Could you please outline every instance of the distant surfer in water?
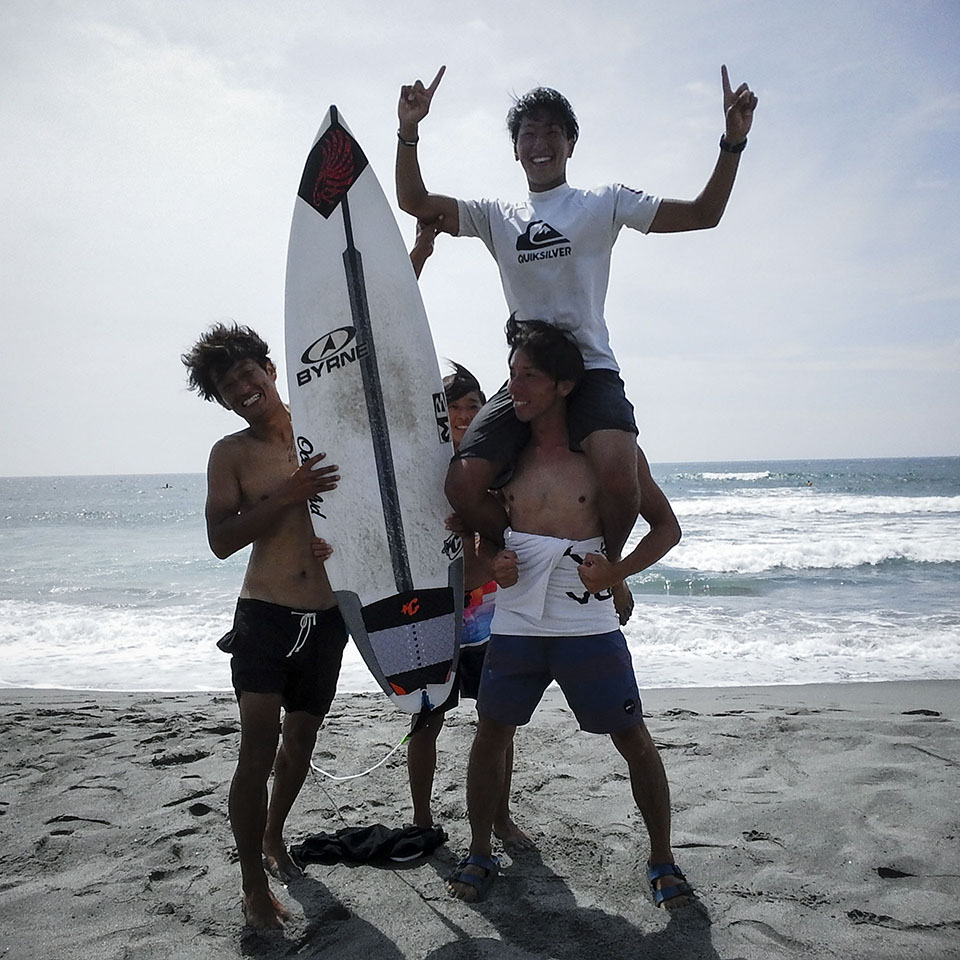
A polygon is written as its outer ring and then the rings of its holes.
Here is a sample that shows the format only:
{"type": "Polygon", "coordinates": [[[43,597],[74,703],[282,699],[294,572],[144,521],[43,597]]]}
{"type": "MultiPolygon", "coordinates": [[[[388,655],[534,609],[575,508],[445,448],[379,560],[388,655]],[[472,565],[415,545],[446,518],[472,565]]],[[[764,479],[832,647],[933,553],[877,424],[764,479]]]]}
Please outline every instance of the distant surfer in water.
{"type": "Polygon", "coordinates": [[[491,847],[491,826],[507,753],[518,725],[527,724],[551,680],[557,680],[583,731],[609,735],[628,765],[634,797],[651,841],[647,875],[655,903],[671,908],[691,902],[695,895],[676,863],[671,847],[669,790],[661,759],[643,720],[642,706],[630,657],[609,592],[593,588],[613,576],[623,579],[655,563],[680,540],[680,529],[670,504],[651,476],[643,453],[637,448],[642,515],[651,529],[628,556],[614,565],[603,556],[599,480],[586,454],[570,451],[567,439],[567,400],[583,378],[583,361],[575,345],[557,327],[541,322],[518,323],[512,318],[507,327],[510,358],[508,389],[517,416],[532,432],[501,495],[509,517],[504,549],[493,560],[494,575],[499,587],[477,707],[479,720],[468,767],[467,800],[472,839],[469,850],[447,882],[452,896],[472,902],[483,898],[500,869],[491,847]]]}
{"type": "MultiPolygon", "coordinates": [[[[494,604],[496,585],[492,579],[492,560],[497,551],[488,542],[463,533],[464,579],[464,610],[457,677],[449,698],[417,724],[415,719],[416,732],[408,742],[407,762],[415,826],[432,827],[431,797],[436,765],[436,743],[447,711],[457,706],[460,698],[477,699],[494,604]]],[[[454,363],[454,372],[443,380],[454,450],[458,449],[462,437],[485,401],[479,382],[465,367],[454,363]]],[[[494,808],[492,828],[496,836],[507,845],[522,848],[532,848],[531,840],[512,819],[509,808],[509,798],[513,764],[513,742],[507,748],[499,798],[494,808]]]]}
{"type": "MultiPolygon", "coordinates": [[[[745,83],[732,90],[725,65],[721,69],[725,128],[715,169],[695,201],[664,200],[618,183],[584,191],[567,185],[566,168],[580,134],[577,119],[568,101],[554,89],[538,87],[519,99],[506,117],[515,155],[527,179],[528,198],[520,202],[458,200],[426,190],[418,162],[419,123],[425,118],[446,67],[442,67],[427,88],[420,80],[400,88],[396,173],[398,206],[425,222],[443,216],[443,230],[453,235],[481,238],[497,262],[509,310],[520,320],[542,319],[571,333],[585,358],[586,374],[576,397],[571,399],[568,421],[571,449],[585,452],[599,484],[599,512],[609,559],[618,560],[640,510],[635,464],[637,426],[609,341],[604,309],[612,247],[622,226],[653,234],[713,228],[721,218],[730,195],[758,100],[745,83]]],[[[498,485],[529,436],[526,425],[517,419],[504,388],[493,397],[473,424],[447,474],[446,496],[465,523],[493,542],[500,542],[507,521],[502,507],[488,491],[498,485]]],[[[624,583],[610,583],[621,624],[630,616],[633,601],[624,583]]]]}
{"type": "Polygon", "coordinates": [[[222,560],[252,544],[232,630],[217,645],[231,654],[231,672],[239,706],[241,733],[239,758],[229,793],[229,814],[239,856],[245,921],[255,928],[277,928],[290,916],[270,889],[265,869],[283,882],[301,873],[287,852],[283,837],[284,823],[305,779],[318,730],[335,694],[347,634],[321,560],[317,560],[307,501],[338,487],[337,465],[319,466],[325,455],[320,452],[299,466],[295,455],[290,415],[276,390],[276,371],[265,343],[250,327],[216,325],[204,334],[182,359],[188,370],[188,383],[203,399],[217,402],[246,421],[247,428],[222,438],[211,449],[207,472],[206,529],[211,550],[222,560]],[[267,786],[271,769],[275,775],[268,803],[267,786]]]}

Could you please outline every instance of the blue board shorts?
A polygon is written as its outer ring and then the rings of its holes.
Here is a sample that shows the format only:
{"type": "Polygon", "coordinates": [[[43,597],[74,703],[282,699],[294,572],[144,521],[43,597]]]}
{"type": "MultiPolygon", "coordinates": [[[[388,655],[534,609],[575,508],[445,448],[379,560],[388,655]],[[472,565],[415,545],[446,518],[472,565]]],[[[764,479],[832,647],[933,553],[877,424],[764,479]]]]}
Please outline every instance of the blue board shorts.
{"type": "Polygon", "coordinates": [[[551,680],[557,681],[582,730],[600,734],[616,733],[643,724],[642,706],[629,651],[621,630],[596,635],[564,637],[536,637],[493,634],[489,642],[477,705],[478,715],[508,726],[521,726],[528,723],[551,680]]]}
{"type": "MultiPolygon", "coordinates": [[[[568,401],[567,420],[570,450],[582,452],[582,442],[595,431],[609,429],[624,431],[636,436],[638,432],[633,406],[626,397],[623,381],[616,371],[604,369],[588,369],[568,401]]],[[[479,458],[512,467],[530,437],[530,427],[516,418],[506,383],[481,409],[468,428],[453,459],[479,458]]],[[[503,486],[509,479],[510,471],[497,477],[495,488],[503,486]]]]}
{"type": "Polygon", "coordinates": [[[335,695],[347,633],[337,606],[322,610],[300,610],[251,598],[240,598],[237,603],[233,627],[217,644],[220,649],[231,654],[231,670],[233,685],[239,697],[242,692],[280,694],[282,705],[287,712],[304,711],[320,717],[325,716],[335,695]]]}

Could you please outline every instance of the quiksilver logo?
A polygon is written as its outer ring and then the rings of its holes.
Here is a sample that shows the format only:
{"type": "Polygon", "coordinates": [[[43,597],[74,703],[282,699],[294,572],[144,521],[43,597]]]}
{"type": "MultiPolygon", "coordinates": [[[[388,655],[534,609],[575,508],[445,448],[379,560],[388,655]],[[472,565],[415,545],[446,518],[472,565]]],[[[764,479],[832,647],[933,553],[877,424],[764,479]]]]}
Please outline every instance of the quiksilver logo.
{"type": "Polygon", "coordinates": [[[346,326],[326,333],[311,344],[301,355],[301,362],[306,366],[297,372],[296,377],[299,386],[304,386],[312,380],[320,378],[323,374],[343,367],[367,356],[368,352],[365,344],[356,341],[356,329],[352,326],[346,326]]]}
{"type": "Polygon", "coordinates": [[[530,223],[525,232],[517,238],[516,247],[517,251],[527,251],[536,250],[561,244],[570,244],[569,240],[549,224],[541,220],[535,220],[530,223]]]}
{"type": "Polygon", "coordinates": [[[524,233],[517,238],[516,247],[518,253],[517,260],[519,264],[535,261],[569,256],[572,252],[572,245],[568,238],[544,221],[537,220],[531,222],[524,233]]]}

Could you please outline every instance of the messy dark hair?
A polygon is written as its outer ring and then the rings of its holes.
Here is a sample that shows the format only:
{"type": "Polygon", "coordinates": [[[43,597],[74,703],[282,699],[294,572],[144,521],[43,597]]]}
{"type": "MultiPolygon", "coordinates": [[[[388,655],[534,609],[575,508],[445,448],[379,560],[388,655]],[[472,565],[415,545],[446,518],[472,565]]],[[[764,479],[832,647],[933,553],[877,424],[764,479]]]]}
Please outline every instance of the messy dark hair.
{"type": "Polygon", "coordinates": [[[269,346],[251,327],[235,324],[228,326],[222,323],[217,323],[201,336],[190,351],[181,355],[181,360],[188,371],[188,388],[196,391],[202,399],[217,402],[226,407],[215,384],[215,379],[223,374],[239,361],[251,359],[266,371],[269,362],[269,346]]]}
{"type": "Polygon", "coordinates": [[[519,130],[522,122],[540,111],[552,121],[562,125],[568,140],[576,142],[579,135],[578,121],[572,107],[567,99],[555,89],[544,87],[537,87],[516,99],[507,116],[507,124],[514,146],[516,146],[519,130]]]}
{"type": "Polygon", "coordinates": [[[584,375],[584,366],[582,356],[576,344],[558,327],[540,320],[518,321],[514,312],[506,323],[506,339],[510,348],[509,357],[511,362],[517,350],[521,349],[536,368],[552,378],[555,382],[570,381],[576,386],[584,375]]]}
{"type": "Polygon", "coordinates": [[[479,396],[481,404],[486,403],[485,396],[476,377],[465,367],[453,361],[447,360],[454,369],[453,373],[443,378],[443,386],[447,404],[452,404],[472,392],[476,392],[479,396]]]}

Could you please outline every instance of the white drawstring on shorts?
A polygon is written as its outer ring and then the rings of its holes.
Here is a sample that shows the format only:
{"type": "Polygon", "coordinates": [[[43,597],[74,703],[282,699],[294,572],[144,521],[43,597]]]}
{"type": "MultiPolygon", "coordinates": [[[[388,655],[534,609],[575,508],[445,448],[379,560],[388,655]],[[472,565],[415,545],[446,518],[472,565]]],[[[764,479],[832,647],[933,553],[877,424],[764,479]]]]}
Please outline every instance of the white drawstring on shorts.
{"type": "Polygon", "coordinates": [[[286,656],[288,658],[297,653],[304,645],[310,633],[311,628],[316,625],[316,612],[307,612],[291,611],[292,615],[300,615],[300,632],[295,643],[286,656]]]}

